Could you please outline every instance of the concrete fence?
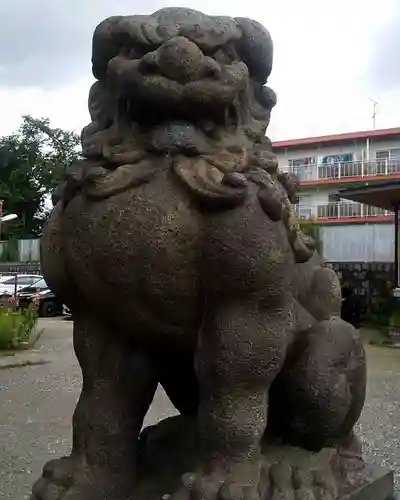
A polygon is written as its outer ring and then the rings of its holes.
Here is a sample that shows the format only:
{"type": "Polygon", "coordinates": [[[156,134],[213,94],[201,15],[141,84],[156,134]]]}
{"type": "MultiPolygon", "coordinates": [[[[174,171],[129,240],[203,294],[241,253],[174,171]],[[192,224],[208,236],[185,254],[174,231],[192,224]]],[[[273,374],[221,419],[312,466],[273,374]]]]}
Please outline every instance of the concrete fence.
{"type": "MultiPolygon", "coordinates": [[[[323,256],[327,261],[338,263],[361,262],[394,263],[394,223],[371,223],[369,224],[363,224],[321,225],[319,235],[323,248],[323,256]]],[[[8,242],[0,242],[0,254],[7,255],[7,258],[0,259],[4,262],[8,260],[25,263],[34,262],[39,262],[40,258],[40,239],[22,239],[13,243],[15,246],[10,258],[10,252],[3,253],[8,242]]]]}

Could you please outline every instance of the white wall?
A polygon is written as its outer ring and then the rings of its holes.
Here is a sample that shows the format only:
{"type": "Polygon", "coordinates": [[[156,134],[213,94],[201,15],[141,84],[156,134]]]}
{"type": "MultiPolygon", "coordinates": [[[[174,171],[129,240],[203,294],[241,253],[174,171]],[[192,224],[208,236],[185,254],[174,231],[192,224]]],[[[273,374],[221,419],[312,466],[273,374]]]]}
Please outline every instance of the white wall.
{"type": "MultiPolygon", "coordinates": [[[[367,144],[366,140],[358,140],[354,141],[350,141],[346,144],[330,145],[326,146],[308,147],[292,148],[284,150],[280,149],[275,152],[282,167],[288,164],[288,160],[291,159],[325,156],[339,154],[354,153],[354,161],[362,160],[362,151],[364,151],[364,159],[366,159],[367,151],[367,144]]],[[[387,140],[370,139],[370,159],[374,160],[376,151],[391,149],[400,149],[400,138],[387,140]]]]}
{"type": "Polygon", "coordinates": [[[321,188],[317,186],[314,188],[302,188],[298,194],[300,199],[300,204],[306,205],[309,204],[308,200],[311,200],[311,205],[321,205],[325,204],[329,202],[329,194],[337,192],[336,186],[327,186],[327,188],[321,188]]]}
{"type": "Polygon", "coordinates": [[[329,194],[334,193],[338,190],[335,186],[327,185],[329,186],[317,186],[314,188],[302,188],[298,194],[299,198],[300,214],[301,215],[306,218],[313,217],[311,218],[316,218],[318,214],[318,205],[326,205],[329,201],[329,194]]]}
{"type": "Polygon", "coordinates": [[[331,225],[321,226],[320,236],[323,246],[323,252],[324,258],[330,262],[394,262],[394,224],[345,224],[341,225],[331,225]]]}
{"type": "Polygon", "coordinates": [[[22,262],[36,262],[40,260],[40,239],[24,239],[19,241],[19,260],[22,262]]]}
{"type": "MultiPolygon", "coordinates": [[[[287,165],[289,159],[313,157],[325,156],[337,154],[349,154],[353,153],[355,156],[354,160],[361,160],[362,150],[366,150],[366,145],[365,141],[359,141],[344,145],[318,146],[319,147],[304,148],[296,149],[292,148],[284,150],[279,149],[276,153],[280,165],[283,166],[287,165]]],[[[400,140],[398,143],[400,148],[400,140]]]]}
{"type": "MultiPolygon", "coordinates": [[[[330,262],[373,262],[390,263],[394,262],[394,224],[390,223],[351,224],[347,223],[342,225],[320,225],[320,236],[323,246],[323,254],[325,259],[330,262]]],[[[34,239],[32,240],[20,240],[19,244],[20,262],[26,262],[39,261],[40,255],[40,239],[34,239]]]]}
{"type": "Polygon", "coordinates": [[[370,159],[374,159],[376,151],[392,149],[400,149],[400,140],[398,139],[383,140],[379,141],[375,140],[374,142],[371,138],[370,143],[370,159]]]}

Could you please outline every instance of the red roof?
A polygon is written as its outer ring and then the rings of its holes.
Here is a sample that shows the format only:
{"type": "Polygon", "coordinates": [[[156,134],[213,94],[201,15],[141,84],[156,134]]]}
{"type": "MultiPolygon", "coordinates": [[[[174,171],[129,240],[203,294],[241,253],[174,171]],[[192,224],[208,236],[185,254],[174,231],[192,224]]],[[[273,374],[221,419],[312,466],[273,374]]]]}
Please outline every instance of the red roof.
{"type": "Polygon", "coordinates": [[[327,144],[337,142],[347,142],[347,141],[360,139],[387,138],[395,136],[400,136],[400,127],[397,128],[363,131],[338,134],[316,137],[297,139],[272,142],[273,149],[288,148],[297,148],[304,146],[323,144],[327,144]]]}

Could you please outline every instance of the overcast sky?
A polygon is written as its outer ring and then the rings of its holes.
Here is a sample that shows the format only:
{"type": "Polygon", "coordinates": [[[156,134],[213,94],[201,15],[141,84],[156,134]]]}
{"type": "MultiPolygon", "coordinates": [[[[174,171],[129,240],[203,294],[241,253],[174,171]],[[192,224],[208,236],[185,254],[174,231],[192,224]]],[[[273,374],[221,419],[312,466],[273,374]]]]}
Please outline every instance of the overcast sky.
{"type": "Polygon", "coordinates": [[[206,13],[251,17],[263,23],[271,32],[275,46],[274,68],[269,83],[278,94],[278,104],[273,113],[269,134],[273,140],[359,130],[372,128],[372,98],[379,102],[376,124],[377,128],[400,126],[400,0],[260,0],[256,1],[234,0],[174,0],[0,0],[0,108],[1,112],[0,135],[15,131],[23,114],[31,114],[36,117],[49,117],[54,125],[79,131],[89,120],[87,109],[87,94],[92,81],[90,60],[92,32],[98,22],[110,15],[148,13],[165,6],[185,6],[201,10],[206,13]]]}

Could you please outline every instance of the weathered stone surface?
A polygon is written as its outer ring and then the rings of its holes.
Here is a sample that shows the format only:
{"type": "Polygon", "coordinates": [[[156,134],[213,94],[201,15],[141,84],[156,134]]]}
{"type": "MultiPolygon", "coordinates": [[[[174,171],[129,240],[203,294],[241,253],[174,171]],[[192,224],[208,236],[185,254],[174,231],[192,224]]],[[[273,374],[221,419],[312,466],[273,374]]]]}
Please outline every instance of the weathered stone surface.
{"type": "Polygon", "coordinates": [[[367,482],[352,492],[348,496],[349,500],[391,500],[394,496],[393,492],[394,476],[393,471],[383,467],[370,465],[366,465],[366,473],[368,478],[367,482]]]}
{"type": "Polygon", "coordinates": [[[71,456],[48,463],[33,490],[34,500],[124,500],[129,496],[146,498],[148,486],[165,484],[173,499],[268,500],[293,497],[293,480],[299,498],[336,498],[348,484],[351,490],[367,482],[359,442],[352,430],[362,410],[365,394],[365,363],[363,346],[356,330],[339,318],[341,299],[338,278],[314,251],[313,242],[300,231],[291,203],[296,185],[280,171],[265,133],[276,98],[272,90],[264,86],[272,66],[272,43],[267,30],[251,20],[206,16],[193,10],[168,8],[149,16],[113,17],[100,24],[93,37],[93,71],[97,80],[88,98],[92,122],[81,134],[85,160],[71,168],[57,196],[59,200],[45,229],[42,241],[42,269],[47,282],[72,311],[74,318],[74,346],[83,374],[83,389],[73,418],[73,448],[71,456]],[[138,434],[159,382],[181,415],[180,420],[165,423],[143,440],[138,434]],[[181,456],[167,457],[176,432],[186,432],[194,427],[194,456],[182,449],[181,456]],[[334,448],[327,473],[312,473],[311,458],[328,447],[334,448]],[[294,446],[309,465],[300,473],[291,463],[294,446]],[[180,471],[191,473],[178,482],[180,471]],[[151,463],[163,456],[155,471],[151,463]],[[274,465],[278,453],[282,464],[274,465]],[[332,485],[332,474],[340,475],[332,485]]]}

